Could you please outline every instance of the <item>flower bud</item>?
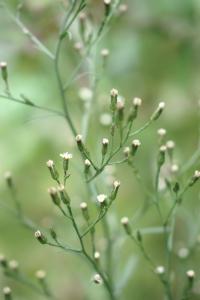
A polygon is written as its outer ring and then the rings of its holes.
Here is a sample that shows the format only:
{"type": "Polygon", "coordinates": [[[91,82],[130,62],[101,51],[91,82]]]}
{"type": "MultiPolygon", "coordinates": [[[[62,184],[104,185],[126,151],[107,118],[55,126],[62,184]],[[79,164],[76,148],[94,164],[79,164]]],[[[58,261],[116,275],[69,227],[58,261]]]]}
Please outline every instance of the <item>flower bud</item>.
{"type": "Polygon", "coordinates": [[[4,175],[4,177],[6,181],[9,188],[13,188],[13,180],[11,172],[7,171],[4,175]]]}
{"type": "Polygon", "coordinates": [[[116,106],[118,97],[118,90],[114,89],[112,89],[110,93],[111,97],[111,102],[110,107],[112,112],[114,112],[116,110],[116,106]]]}
{"type": "Polygon", "coordinates": [[[58,192],[59,191],[62,202],[67,205],[70,203],[70,199],[66,191],[65,192],[65,188],[64,185],[60,185],[58,188],[58,192]]]}
{"type": "Polygon", "coordinates": [[[81,210],[84,218],[86,221],[89,221],[90,217],[89,216],[88,207],[86,202],[82,202],[80,205],[81,210]]]}
{"type": "Polygon", "coordinates": [[[88,174],[89,170],[91,166],[91,163],[87,158],[84,162],[85,168],[84,170],[85,174],[88,174]]]}
{"type": "Polygon", "coordinates": [[[121,123],[123,121],[124,117],[124,102],[120,100],[118,100],[116,105],[117,109],[117,121],[121,123]]]}
{"type": "Polygon", "coordinates": [[[77,145],[80,152],[83,152],[84,151],[84,147],[82,139],[82,135],[78,134],[80,135],[77,135],[75,139],[76,139],[77,145]]]}
{"type": "Polygon", "coordinates": [[[57,189],[53,187],[52,187],[48,189],[48,193],[50,194],[52,200],[55,205],[60,206],[60,199],[58,195],[57,189]]]}
{"type": "Polygon", "coordinates": [[[125,158],[129,158],[131,150],[130,151],[130,147],[125,147],[123,151],[125,158]]]}
{"type": "Polygon", "coordinates": [[[132,141],[131,150],[131,155],[134,156],[141,144],[142,143],[138,140],[136,139],[132,141]]]}
{"type": "Polygon", "coordinates": [[[46,277],[46,272],[43,270],[39,270],[37,271],[36,271],[35,275],[38,280],[40,281],[41,279],[41,281],[45,279],[46,277]]]}
{"type": "Polygon", "coordinates": [[[121,224],[123,225],[125,232],[129,235],[133,234],[132,233],[132,230],[131,229],[128,217],[123,217],[121,220],[121,224]]]}
{"type": "Polygon", "coordinates": [[[96,262],[99,262],[100,256],[100,254],[97,250],[94,254],[94,258],[96,262]]]}
{"type": "Polygon", "coordinates": [[[7,261],[4,255],[0,254],[0,264],[3,268],[7,268],[8,264],[7,265],[7,261]]]}
{"type": "Polygon", "coordinates": [[[189,281],[193,281],[195,277],[196,274],[195,274],[194,270],[189,270],[186,272],[187,278],[188,276],[189,281]]]}
{"type": "Polygon", "coordinates": [[[110,14],[111,6],[111,0],[104,0],[105,11],[105,15],[106,17],[110,14]]]}
{"type": "Polygon", "coordinates": [[[200,178],[200,171],[198,170],[197,169],[194,173],[194,174],[189,183],[189,186],[193,186],[200,178]]]}
{"type": "Polygon", "coordinates": [[[157,161],[159,166],[162,166],[164,164],[165,160],[165,154],[167,149],[165,145],[162,145],[159,150],[158,158],[157,161]]]}
{"type": "Polygon", "coordinates": [[[115,200],[117,196],[120,185],[120,182],[116,180],[115,180],[113,184],[113,189],[110,196],[111,201],[115,200]]]}
{"type": "Polygon", "coordinates": [[[57,181],[59,179],[59,175],[57,171],[54,163],[53,160],[48,160],[46,163],[47,166],[50,172],[52,179],[56,180],[57,181]]]}
{"type": "Polygon", "coordinates": [[[109,50],[107,49],[102,49],[101,51],[101,55],[104,59],[108,57],[109,55],[109,50]]]}
{"type": "Polygon", "coordinates": [[[165,102],[160,102],[157,108],[151,117],[151,120],[154,121],[158,119],[162,113],[165,107],[165,102]]]}
{"type": "Polygon", "coordinates": [[[5,299],[6,300],[12,300],[12,292],[10,287],[5,287],[3,288],[3,292],[5,299]]]}
{"type": "Polygon", "coordinates": [[[16,272],[16,270],[17,272],[19,268],[19,264],[16,260],[13,260],[9,261],[9,267],[11,270],[16,272]]]}
{"type": "Polygon", "coordinates": [[[34,234],[36,239],[42,244],[46,244],[47,242],[47,238],[40,232],[42,231],[37,230],[39,231],[34,232],[36,233],[34,234]]]}
{"type": "Polygon", "coordinates": [[[73,155],[70,153],[66,152],[62,154],[60,154],[60,157],[64,158],[63,159],[63,169],[65,174],[67,173],[69,166],[69,160],[72,159],[73,155]]]}
{"type": "Polygon", "coordinates": [[[159,128],[157,132],[160,137],[164,137],[165,136],[167,132],[166,129],[162,128],[160,128],[160,130],[159,128]]]}
{"type": "Polygon", "coordinates": [[[105,206],[106,205],[107,195],[103,194],[101,194],[97,196],[97,200],[101,206],[105,206]]]}
{"type": "Polygon", "coordinates": [[[155,273],[159,275],[163,275],[165,273],[165,269],[164,266],[157,266],[155,270],[155,273]]]}
{"type": "Polygon", "coordinates": [[[0,66],[2,78],[7,84],[8,78],[7,63],[5,62],[0,62],[0,66]]]}
{"type": "Polygon", "coordinates": [[[107,152],[109,143],[109,140],[107,138],[103,138],[102,143],[102,156],[105,156],[107,152]]]}
{"type": "Polygon", "coordinates": [[[93,277],[93,282],[96,284],[101,284],[103,281],[100,275],[99,274],[95,274],[93,277]]]}

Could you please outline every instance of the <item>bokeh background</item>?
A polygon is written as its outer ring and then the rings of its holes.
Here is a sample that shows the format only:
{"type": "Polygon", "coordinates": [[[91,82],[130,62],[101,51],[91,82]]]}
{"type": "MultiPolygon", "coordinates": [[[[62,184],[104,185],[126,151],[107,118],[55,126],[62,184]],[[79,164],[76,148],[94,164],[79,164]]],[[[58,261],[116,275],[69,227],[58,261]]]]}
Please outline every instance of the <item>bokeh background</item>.
{"type": "MultiPolygon", "coordinates": [[[[137,96],[144,99],[139,119],[136,123],[136,129],[147,120],[159,101],[166,101],[166,110],[160,120],[140,136],[142,148],[137,158],[137,165],[147,187],[152,188],[155,172],[156,153],[158,146],[157,128],[166,128],[168,138],[174,140],[176,144],[175,162],[181,167],[187,163],[198,146],[199,127],[198,110],[200,71],[200,2],[196,0],[130,0],[126,2],[129,8],[127,12],[118,16],[112,23],[108,32],[95,49],[95,64],[92,69],[99,80],[95,97],[98,109],[92,111],[87,142],[93,156],[98,159],[100,155],[100,144],[101,138],[108,135],[109,129],[102,121],[102,117],[109,112],[109,92],[114,86],[126,100],[127,107],[131,102],[133,97],[137,96]],[[100,54],[102,48],[107,48],[111,51],[105,67],[102,66],[102,58],[100,54]]],[[[65,120],[52,114],[12,102],[0,99],[0,171],[1,175],[0,186],[1,203],[0,216],[0,251],[10,259],[17,259],[22,269],[34,280],[34,274],[37,269],[45,269],[52,289],[60,299],[80,300],[85,299],[105,299],[104,289],[91,283],[93,272],[80,258],[64,254],[60,251],[39,245],[31,232],[23,228],[9,212],[6,206],[13,207],[3,176],[4,172],[9,170],[13,173],[18,195],[26,213],[41,229],[53,225],[66,242],[76,243],[76,239],[69,225],[52,205],[47,193],[47,188],[52,184],[45,163],[48,159],[52,159],[61,167],[60,153],[67,151],[74,152],[74,164],[82,167],[74,146],[74,142],[65,120]]],[[[2,7],[0,13],[0,60],[8,63],[9,80],[12,93],[17,96],[23,94],[32,99],[35,103],[57,109],[61,109],[60,97],[51,60],[36,49],[32,43],[21,31],[2,7]]],[[[177,224],[178,232],[174,248],[174,269],[176,276],[177,300],[180,289],[185,281],[185,270],[194,268],[198,274],[193,299],[199,299],[200,288],[198,284],[199,272],[199,259],[197,239],[199,230],[199,187],[196,186],[193,191],[189,191],[182,209],[179,213],[177,224]],[[182,260],[177,254],[181,248],[187,248],[190,255],[182,260]]],[[[163,290],[157,278],[151,272],[135,246],[126,241],[122,246],[115,244],[116,276],[116,283],[122,278],[125,266],[130,274],[120,299],[163,299],[163,290]]],[[[25,0],[22,12],[22,18],[27,27],[54,52],[60,23],[63,15],[62,1],[38,0],[33,1],[25,0]]],[[[113,176],[121,179],[122,187],[118,200],[110,216],[110,225],[115,235],[124,236],[123,230],[117,224],[124,214],[132,218],[145,199],[143,191],[128,168],[124,166],[114,170],[107,170],[106,177],[107,182],[113,176]]],[[[80,89],[90,88],[90,78],[84,76],[70,85],[67,94],[69,108],[77,127],[81,131],[81,118],[84,112],[84,103],[80,96],[80,89]]],[[[78,50],[74,50],[74,44],[80,41],[76,23],[71,31],[72,37],[65,42],[62,51],[62,63],[61,67],[63,79],[69,79],[81,56],[78,50]]],[[[68,189],[73,196],[73,205],[80,223],[83,222],[78,213],[79,202],[89,200],[82,176],[76,167],[72,166],[68,189]]],[[[158,265],[164,263],[163,235],[156,234],[146,236],[146,247],[158,265]]],[[[42,299],[27,288],[6,279],[0,275],[0,287],[9,284],[13,289],[16,299],[42,299]]],[[[135,229],[159,226],[159,219],[154,208],[150,208],[147,212],[135,225],[135,229]]],[[[103,16],[102,0],[91,0],[88,11],[96,27],[103,16]]],[[[183,183],[200,165],[198,158],[196,164],[180,178],[183,183]]],[[[81,68],[81,73],[91,71],[91,61],[87,60],[81,68]]],[[[107,191],[104,177],[97,182],[103,193],[107,191]]],[[[15,9],[18,2],[9,0],[8,4],[11,10],[15,9]]],[[[103,249],[104,240],[99,237],[98,248],[103,249]]],[[[5,89],[1,80],[0,85],[1,94],[5,89]]]]}

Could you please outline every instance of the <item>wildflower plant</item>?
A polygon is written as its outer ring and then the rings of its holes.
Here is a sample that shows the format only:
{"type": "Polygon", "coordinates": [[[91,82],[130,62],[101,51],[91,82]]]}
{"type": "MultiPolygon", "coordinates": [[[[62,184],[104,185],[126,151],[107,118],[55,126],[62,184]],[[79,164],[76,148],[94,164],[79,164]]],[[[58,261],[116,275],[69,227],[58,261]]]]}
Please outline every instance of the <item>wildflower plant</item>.
{"type": "MultiPolygon", "coordinates": [[[[198,169],[199,147],[189,162],[180,169],[174,160],[175,143],[171,140],[166,141],[167,129],[159,128],[158,133],[158,146],[155,155],[155,173],[150,175],[153,183],[150,188],[146,186],[139,169],[136,164],[138,152],[142,151],[143,145],[140,135],[154,123],[162,125],[160,121],[165,110],[165,102],[158,102],[146,122],[140,127],[136,128],[136,121],[141,113],[143,101],[138,97],[134,97],[131,103],[126,103],[120,92],[115,88],[111,88],[107,95],[107,111],[104,120],[109,127],[104,138],[97,136],[98,154],[87,144],[90,127],[91,115],[94,109],[98,82],[98,78],[91,78],[89,88],[81,91],[81,96],[84,100],[85,105],[81,125],[74,121],[74,117],[69,108],[67,94],[68,88],[78,77],[83,76],[82,67],[88,58],[92,60],[100,41],[108,30],[109,26],[127,10],[127,6],[119,0],[102,0],[102,18],[96,29],[90,17],[90,1],[84,0],[70,0],[63,8],[63,19],[58,33],[55,51],[49,49],[22,23],[21,16],[23,5],[18,5],[15,13],[10,9],[8,1],[1,1],[1,7],[44,56],[45,54],[52,62],[52,70],[55,74],[62,110],[41,106],[22,93],[19,97],[12,92],[12,84],[9,79],[10,67],[8,62],[0,62],[1,75],[4,86],[0,94],[0,98],[19,103],[34,108],[50,112],[66,120],[66,124],[69,128],[76,148],[73,153],[67,151],[57,155],[58,161],[54,161],[47,155],[46,167],[53,184],[48,188],[47,195],[55,207],[69,224],[74,233],[74,240],[63,240],[56,228],[42,228],[33,222],[31,218],[27,216],[20,202],[20,196],[16,191],[15,180],[10,172],[5,173],[5,180],[13,201],[15,215],[21,225],[29,229],[32,237],[39,243],[37,247],[46,247],[57,248],[69,255],[74,255],[82,259],[90,267],[92,282],[105,290],[105,299],[117,300],[123,298],[123,290],[132,273],[116,274],[116,264],[120,257],[120,242],[123,246],[128,240],[135,245],[141,258],[145,260],[146,266],[158,280],[163,287],[163,294],[167,300],[178,299],[191,299],[196,276],[195,270],[189,269],[184,272],[185,282],[180,292],[181,298],[174,298],[174,285],[176,281],[176,270],[173,264],[175,253],[174,244],[176,225],[177,212],[185,200],[188,190],[199,183],[200,173],[198,169]],[[113,183],[105,185],[106,170],[110,167],[120,168],[123,164],[132,171],[133,177],[140,185],[148,204],[144,210],[155,209],[159,220],[159,225],[151,230],[153,237],[159,231],[163,238],[162,242],[164,251],[162,265],[151,254],[146,246],[146,236],[145,229],[137,227],[136,218],[141,218],[145,212],[142,208],[140,213],[133,217],[128,208],[125,216],[114,214],[117,221],[114,231],[110,223],[110,217],[115,211],[116,202],[123,201],[124,196],[121,190],[125,181],[117,178],[111,178],[113,183]],[[80,53],[81,58],[70,78],[64,78],[60,68],[62,57],[62,45],[66,40],[70,42],[71,30],[74,25],[78,25],[79,35],[79,40],[74,46],[80,53]],[[74,164],[81,176],[80,182],[76,182],[78,186],[83,184],[88,192],[89,197],[84,198],[79,205],[78,212],[75,208],[75,201],[69,191],[70,178],[75,176],[74,164]],[[105,248],[99,249],[97,241],[103,236],[105,243],[105,248]],[[171,169],[166,175],[163,171],[167,166],[171,169]],[[160,188],[160,179],[164,180],[164,188],[160,188]],[[78,152],[79,164],[74,159],[78,152]],[[98,229],[103,226],[103,233],[98,229]],[[115,252],[119,253],[116,261],[115,252]],[[116,231],[122,233],[117,236],[116,231]]],[[[4,276],[30,288],[37,294],[47,299],[59,299],[59,292],[50,286],[45,271],[39,269],[35,275],[37,282],[25,275],[17,261],[9,261],[7,257],[0,255],[0,262],[4,276]]],[[[15,291],[8,287],[4,287],[2,293],[5,299],[15,299],[15,291]]],[[[103,48],[100,53],[104,69],[109,58],[110,53],[108,49],[103,48]]]]}

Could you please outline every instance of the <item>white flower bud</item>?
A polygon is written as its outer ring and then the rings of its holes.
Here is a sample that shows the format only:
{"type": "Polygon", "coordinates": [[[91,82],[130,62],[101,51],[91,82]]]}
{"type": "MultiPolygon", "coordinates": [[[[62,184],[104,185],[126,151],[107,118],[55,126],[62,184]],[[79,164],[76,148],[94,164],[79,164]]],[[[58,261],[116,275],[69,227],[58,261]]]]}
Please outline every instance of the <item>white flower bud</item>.
{"type": "Polygon", "coordinates": [[[91,165],[91,163],[87,158],[84,162],[85,166],[90,167],[91,165]]]}
{"type": "Polygon", "coordinates": [[[103,138],[102,143],[104,145],[108,145],[109,144],[109,140],[107,138],[103,138]]]}
{"type": "Polygon", "coordinates": [[[127,225],[129,224],[129,218],[128,217],[125,217],[121,218],[121,224],[126,226],[127,225]]]}
{"type": "Polygon", "coordinates": [[[193,270],[188,270],[186,273],[186,274],[189,279],[193,279],[195,276],[195,271],[193,270]]]}
{"type": "Polygon", "coordinates": [[[10,262],[9,260],[9,265],[10,269],[15,270],[17,270],[19,266],[19,263],[15,260],[11,260],[10,262]]]}
{"type": "Polygon", "coordinates": [[[96,284],[101,284],[102,283],[102,279],[100,275],[99,274],[95,274],[93,277],[93,282],[96,284]]]}
{"type": "Polygon", "coordinates": [[[6,295],[10,295],[11,293],[11,288],[9,287],[4,287],[3,290],[3,294],[6,295]]]}
{"type": "Polygon", "coordinates": [[[83,210],[87,209],[87,207],[88,207],[86,202],[82,202],[80,205],[80,208],[83,210]]]}
{"type": "Polygon", "coordinates": [[[111,125],[112,121],[112,117],[111,114],[107,113],[104,113],[100,115],[100,121],[101,125],[106,126],[107,126],[111,125]]]}
{"type": "Polygon", "coordinates": [[[109,54],[109,50],[107,49],[102,49],[101,52],[102,57],[107,57],[109,54]]]}
{"type": "Polygon", "coordinates": [[[136,139],[132,141],[132,145],[136,147],[138,147],[142,144],[141,143],[138,139],[136,139]]]}
{"type": "Polygon", "coordinates": [[[100,258],[100,254],[97,250],[94,254],[94,256],[95,260],[99,260],[100,258]]]}
{"type": "Polygon", "coordinates": [[[158,274],[161,275],[165,273],[165,269],[164,266],[157,266],[155,270],[155,274],[156,273],[158,274]]]}
{"type": "Polygon", "coordinates": [[[46,275],[46,272],[43,270],[38,270],[38,272],[37,270],[35,274],[36,278],[39,278],[37,279],[41,280],[45,279],[46,275]]]}
{"type": "Polygon", "coordinates": [[[171,140],[170,140],[166,142],[166,147],[171,150],[174,149],[175,145],[175,142],[171,140]]]}
{"type": "Polygon", "coordinates": [[[200,178],[200,171],[198,170],[197,169],[194,173],[194,177],[198,179],[200,178]]]}
{"type": "Polygon", "coordinates": [[[166,129],[162,128],[160,128],[160,130],[159,128],[157,132],[158,134],[158,135],[162,137],[166,135],[166,129]]]}
{"type": "Polygon", "coordinates": [[[137,97],[136,96],[133,100],[133,105],[136,107],[138,107],[142,105],[142,99],[137,97]]]}
{"type": "Polygon", "coordinates": [[[111,96],[114,97],[118,96],[118,90],[114,89],[112,89],[110,93],[111,96]]]}
{"type": "Polygon", "coordinates": [[[48,160],[46,163],[46,164],[48,168],[52,168],[54,165],[54,164],[53,160],[48,160]]]}
{"type": "Polygon", "coordinates": [[[173,164],[171,167],[171,172],[174,173],[178,172],[179,168],[180,167],[176,164],[173,164]]]}
{"type": "Polygon", "coordinates": [[[160,148],[160,152],[164,153],[165,151],[166,153],[167,147],[164,145],[162,145],[160,148]]]}
{"type": "Polygon", "coordinates": [[[82,135],[78,134],[75,139],[76,139],[77,142],[82,142],[82,135]]]}

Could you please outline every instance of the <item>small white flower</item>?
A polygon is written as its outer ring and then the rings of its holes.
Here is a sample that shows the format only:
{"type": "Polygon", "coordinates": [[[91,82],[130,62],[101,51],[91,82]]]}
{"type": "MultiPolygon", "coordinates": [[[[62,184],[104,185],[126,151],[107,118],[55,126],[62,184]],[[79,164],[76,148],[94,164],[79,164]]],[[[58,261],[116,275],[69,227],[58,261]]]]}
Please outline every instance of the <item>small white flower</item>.
{"type": "Polygon", "coordinates": [[[174,173],[178,172],[179,168],[180,167],[176,164],[173,164],[171,167],[171,172],[174,173]]]}
{"type": "Polygon", "coordinates": [[[162,145],[160,148],[160,152],[166,152],[167,148],[165,145],[162,145]]]}
{"type": "Polygon", "coordinates": [[[107,199],[107,195],[103,194],[101,194],[97,196],[97,201],[101,204],[105,203],[106,199],[107,199]]]}
{"type": "Polygon", "coordinates": [[[121,218],[121,224],[124,225],[128,225],[129,223],[129,218],[128,217],[125,217],[121,218]]]}
{"type": "Polygon", "coordinates": [[[85,166],[89,167],[90,165],[91,167],[91,163],[87,158],[84,162],[85,166]]]}
{"type": "Polygon", "coordinates": [[[80,205],[80,208],[83,210],[87,209],[87,203],[86,202],[82,202],[80,205]]]}
{"type": "Polygon", "coordinates": [[[102,279],[100,275],[99,274],[95,274],[93,277],[93,282],[97,284],[101,284],[102,283],[102,279]]]}
{"type": "Polygon", "coordinates": [[[42,235],[41,231],[37,230],[34,235],[35,235],[36,238],[38,238],[42,237],[42,235]]]}
{"type": "Polygon", "coordinates": [[[101,51],[101,55],[104,57],[107,57],[109,54],[109,50],[105,48],[106,49],[102,49],[101,51]]]}
{"type": "Polygon", "coordinates": [[[161,275],[165,273],[165,269],[164,266],[157,266],[155,270],[155,274],[156,273],[158,274],[161,275]]]}
{"type": "Polygon", "coordinates": [[[120,181],[115,180],[113,184],[114,188],[118,188],[120,185],[121,184],[120,181]]]}
{"type": "Polygon", "coordinates": [[[0,68],[6,68],[7,67],[7,63],[5,62],[0,62],[0,68]]]}
{"type": "Polygon", "coordinates": [[[136,147],[138,147],[142,144],[141,143],[138,139],[136,139],[132,141],[132,145],[136,147]]]}
{"type": "Polygon", "coordinates": [[[142,104],[142,99],[137,97],[136,96],[133,100],[133,105],[137,107],[141,106],[142,104]]]}
{"type": "Polygon", "coordinates": [[[12,260],[10,261],[9,262],[9,267],[13,270],[14,270],[18,269],[19,265],[19,264],[16,260],[12,260]]]}
{"type": "Polygon", "coordinates": [[[107,5],[111,4],[111,0],[104,0],[104,3],[107,5]]]}
{"type": "Polygon", "coordinates": [[[3,294],[6,295],[10,295],[11,293],[11,288],[9,287],[4,287],[3,290],[3,294]]]}
{"type": "Polygon", "coordinates": [[[171,140],[170,140],[166,142],[166,147],[169,149],[174,149],[175,145],[175,142],[171,140]]]}
{"type": "Polygon", "coordinates": [[[48,160],[46,163],[46,164],[48,168],[52,168],[54,165],[54,164],[53,160],[48,160]]]}
{"type": "Polygon", "coordinates": [[[195,276],[195,271],[193,270],[188,270],[186,273],[187,277],[193,279],[195,276]]]}
{"type": "Polygon", "coordinates": [[[158,135],[162,137],[166,135],[166,129],[162,128],[160,128],[160,130],[159,128],[157,132],[158,134],[158,135]]]}
{"type": "Polygon", "coordinates": [[[112,89],[110,93],[112,97],[114,97],[118,96],[118,90],[114,89],[112,89]]]}
{"type": "Polygon", "coordinates": [[[178,256],[183,259],[188,257],[189,253],[189,249],[187,248],[180,248],[178,252],[178,256]]]}
{"type": "Polygon", "coordinates": [[[70,153],[66,152],[61,154],[60,153],[60,157],[61,157],[65,160],[67,160],[72,159],[73,155],[70,153]]]}
{"type": "Polygon", "coordinates": [[[123,152],[126,157],[129,156],[130,152],[130,147],[125,147],[123,151],[123,152]]]}
{"type": "Polygon", "coordinates": [[[109,144],[109,140],[107,138],[103,138],[102,143],[104,145],[108,145],[109,144]]]}
{"type": "Polygon", "coordinates": [[[100,254],[97,250],[94,254],[94,257],[97,261],[100,257],[100,254]]]}
{"type": "Polygon", "coordinates": [[[198,179],[199,177],[200,179],[200,171],[198,170],[197,169],[194,173],[194,177],[198,179]]]}
{"type": "Polygon", "coordinates": [[[37,275],[35,276],[39,279],[44,279],[46,276],[46,272],[43,270],[38,270],[35,275],[37,275]]]}
{"type": "Polygon", "coordinates": [[[158,106],[159,111],[160,110],[163,110],[164,109],[166,104],[164,103],[166,102],[160,102],[158,106]]]}
{"type": "Polygon", "coordinates": [[[80,134],[78,134],[75,139],[76,139],[77,142],[81,142],[82,140],[82,135],[80,134]]]}

